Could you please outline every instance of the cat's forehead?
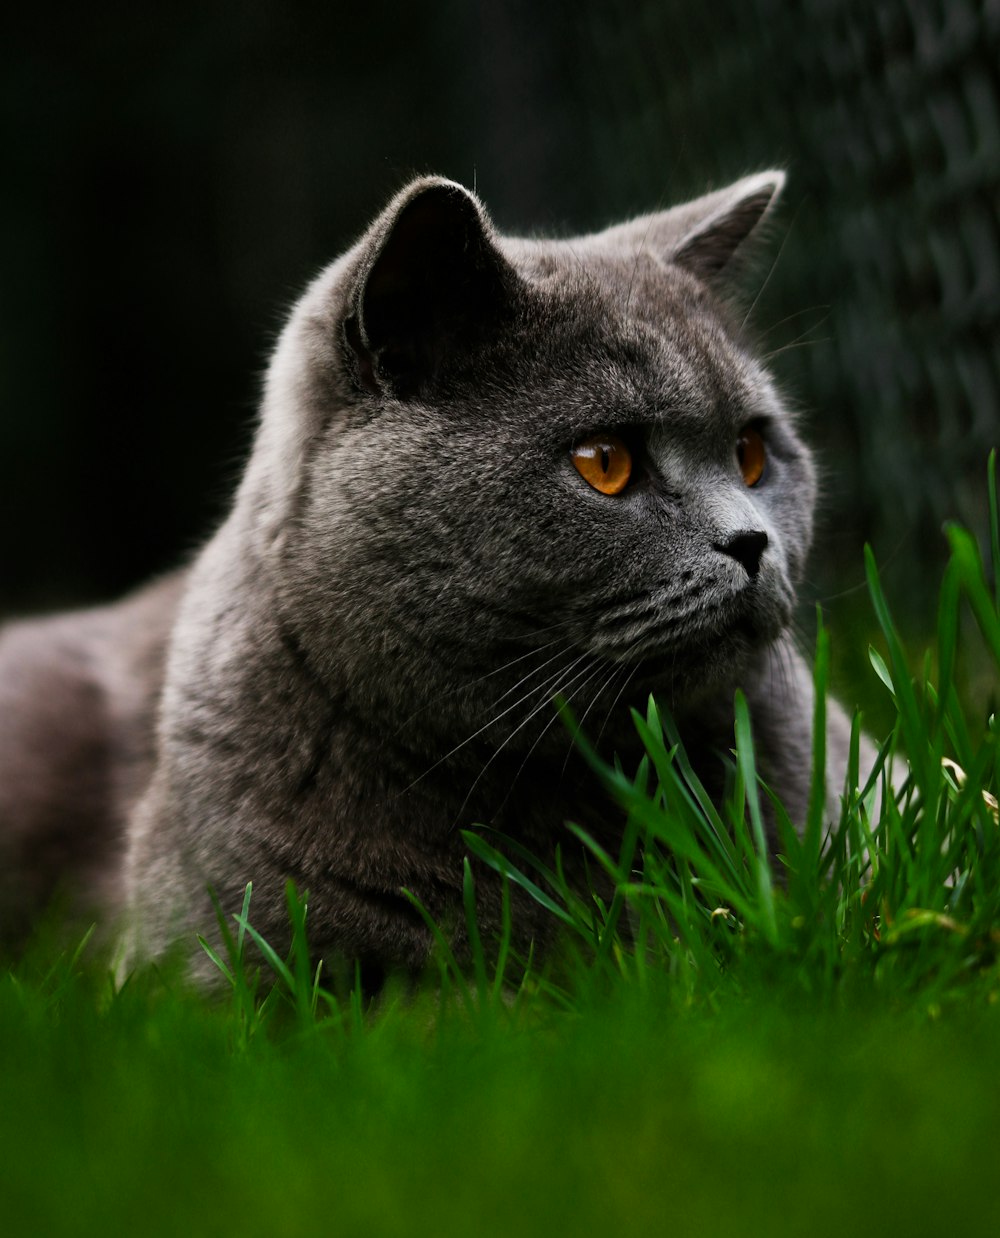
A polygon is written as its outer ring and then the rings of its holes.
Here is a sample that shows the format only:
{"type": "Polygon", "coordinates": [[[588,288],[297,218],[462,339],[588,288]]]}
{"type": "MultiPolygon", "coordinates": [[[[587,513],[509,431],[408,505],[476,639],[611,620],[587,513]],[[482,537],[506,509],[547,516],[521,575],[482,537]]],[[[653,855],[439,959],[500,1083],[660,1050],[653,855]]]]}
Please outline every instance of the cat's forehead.
{"type": "Polygon", "coordinates": [[[717,307],[696,281],[645,253],[622,255],[595,249],[589,251],[563,245],[535,244],[518,253],[520,271],[534,290],[534,383],[559,394],[568,415],[592,421],[598,409],[606,424],[669,420],[702,422],[707,414],[741,420],[768,412],[770,385],[760,365],[731,333],[717,307]]]}
{"type": "Polygon", "coordinates": [[[630,309],[635,316],[689,313],[705,302],[705,287],[686,272],[661,260],[653,250],[640,242],[634,247],[615,246],[599,234],[565,240],[498,238],[504,254],[529,286],[570,297],[582,295],[590,301],[630,309]]]}

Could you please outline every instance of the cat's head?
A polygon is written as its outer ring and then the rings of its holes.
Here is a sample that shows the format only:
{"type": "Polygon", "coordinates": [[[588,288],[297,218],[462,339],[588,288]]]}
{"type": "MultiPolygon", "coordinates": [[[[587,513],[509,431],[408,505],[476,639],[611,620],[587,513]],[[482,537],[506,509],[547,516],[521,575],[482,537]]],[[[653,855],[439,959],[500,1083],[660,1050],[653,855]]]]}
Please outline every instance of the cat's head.
{"type": "Polygon", "coordinates": [[[514,239],[498,236],[475,195],[437,177],[414,181],[397,196],[353,249],[317,279],[295,310],[271,363],[263,422],[244,492],[277,580],[278,604],[316,670],[368,707],[406,711],[435,699],[421,724],[448,733],[508,712],[512,721],[561,690],[580,710],[629,686],[623,700],[656,686],[677,706],[712,685],[733,683],[787,627],[810,539],[815,490],[812,463],[770,378],[743,336],[729,297],[733,260],[782,187],[781,173],[763,173],[683,206],[571,240],[514,239]]]}

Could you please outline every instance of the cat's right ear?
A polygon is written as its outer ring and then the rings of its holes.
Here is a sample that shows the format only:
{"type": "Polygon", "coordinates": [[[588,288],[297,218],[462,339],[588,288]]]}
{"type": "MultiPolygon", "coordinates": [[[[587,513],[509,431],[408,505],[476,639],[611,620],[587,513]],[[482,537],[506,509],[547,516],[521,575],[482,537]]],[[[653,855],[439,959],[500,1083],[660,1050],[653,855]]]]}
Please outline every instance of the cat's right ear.
{"type": "Polygon", "coordinates": [[[492,228],[479,201],[463,187],[441,178],[422,178],[401,191],[370,230],[342,326],[359,385],[367,392],[409,398],[440,375],[459,352],[463,354],[498,327],[518,279],[493,242],[492,228]]]}

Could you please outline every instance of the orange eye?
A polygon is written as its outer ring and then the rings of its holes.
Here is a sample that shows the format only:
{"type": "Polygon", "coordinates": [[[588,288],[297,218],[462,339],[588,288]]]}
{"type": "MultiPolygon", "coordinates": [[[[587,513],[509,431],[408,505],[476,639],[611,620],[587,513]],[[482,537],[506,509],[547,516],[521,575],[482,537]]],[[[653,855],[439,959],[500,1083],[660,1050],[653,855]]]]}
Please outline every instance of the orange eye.
{"type": "Polygon", "coordinates": [[[622,491],[630,479],[632,470],[632,458],[629,449],[618,436],[611,434],[594,435],[575,446],[571,452],[573,462],[579,473],[593,488],[606,495],[616,495],[622,491]]]}
{"type": "Polygon", "coordinates": [[[756,430],[749,427],[741,432],[736,445],[737,457],[744,482],[749,487],[755,486],[763,476],[766,460],[765,446],[761,434],[756,430]]]}

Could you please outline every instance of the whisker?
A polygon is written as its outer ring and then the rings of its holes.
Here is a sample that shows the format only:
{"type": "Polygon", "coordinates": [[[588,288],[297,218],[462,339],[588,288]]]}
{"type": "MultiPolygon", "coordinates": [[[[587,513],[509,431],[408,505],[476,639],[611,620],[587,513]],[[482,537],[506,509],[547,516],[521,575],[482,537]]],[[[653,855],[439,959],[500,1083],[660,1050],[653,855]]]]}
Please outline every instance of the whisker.
{"type": "Polygon", "coordinates": [[[745,328],[768,285],[782,257],[789,238],[792,234],[796,220],[798,216],[798,211],[796,211],[773,260],[770,265],[767,275],[753,300],[740,325],[741,332],[745,328]]]}
{"type": "MultiPolygon", "coordinates": [[[[552,717],[543,728],[530,747],[526,755],[511,781],[510,786],[498,810],[502,810],[510,797],[516,784],[527,765],[533,753],[549,730],[560,718],[560,713],[555,711],[552,717]]],[[[594,668],[578,686],[570,693],[563,692],[562,694],[568,703],[582,691],[602,669],[602,665],[599,661],[594,668]]]]}
{"type": "MultiPolygon", "coordinates": [[[[451,688],[434,696],[415,710],[402,722],[393,735],[398,736],[410,722],[428,709],[460,692],[484,682],[507,670],[530,657],[542,653],[560,643],[558,638],[516,657],[496,668],[474,679],[451,688]]],[[[552,660],[551,657],[534,670],[540,670],[552,660]]],[[[571,641],[562,642],[564,651],[570,647],[571,641]]],[[[551,627],[563,627],[562,623],[551,627]]],[[[515,688],[525,680],[521,679],[515,688]]]]}
{"type": "MultiPolygon", "coordinates": [[[[483,766],[466,795],[458,811],[457,817],[459,819],[479,783],[489,768],[500,754],[515,737],[540,711],[550,704],[554,695],[565,694],[568,688],[588,671],[585,667],[555,691],[548,691],[544,699],[510,732],[505,740],[497,747],[483,766]]],[[[565,674],[582,661],[594,655],[585,653],[561,673],[565,674]]],[[[544,728],[542,735],[546,732],[551,722],[544,728]]],[[[529,751],[533,751],[538,739],[529,751]]],[[[558,681],[559,676],[552,677],[558,681]]]]}
{"type": "Polygon", "coordinates": [[[565,642],[559,650],[537,667],[533,669],[510,688],[503,693],[491,703],[490,708],[493,708],[533,677],[572,648],[572,642],[565,642]]]}
{"type": "MultiPolygon", "coordinates": [[[[404,794],[467,745],[477,738],[505,716],[524,702],[537,694],[540,689],[537,684],[526,693],[463,740],[426,769],[403,790],[404,794]]],[[[583,654],[576,658],[566,667],[562,668],[546,679],[542,687],[547,688],[548,684],[559,681],[560,676],[571,670],[589,655],[583,654]]],[[[531,678],[536,671],[525,678],[531,678]]]]}
{"type": "MultiPolygon", "coordinates": [[[[626,667],[621,663],[615,663],[610,674],[594,695],[578,721],[578,727],[581,731],[584,723],[592,708],[605,692],[610,688],[617,676],[623,672],[626,667]]],[[[561,768],[559,778],[560,783],[565,775],[573,749],[572,736],[561,768]]]]}
{"type": "Polygon", "coordinates": [[[862,580],[855,584],[837,592],[825,595],[817,599],[818,603],[824,607],[828,604],[853,595],[868,589],[868,584],[867,580],[862,580]]]}
{"type": "MultiPolygon", "coordinates": [[[[890,568],[894,568],[904,548],[913,542],[913,530],[907,530],[901,535],[887,555],[879,559],[879,571],[883,576],[890,568]]],[[[817,599],[821,606],[841,598],[868,589],[867,581],[863,580],[857,584],[837,593],[829,594],[817,599]]]]}
{"type": "Polygon", "coordinates": [[[606,714],[602,725],[594,742],[595,749],[597,748],[610,720],[612,715],[616,709],[620,700],[632,679],[642,664],[643,659],[640,659],[634,663],[606,714]]]}
{"type": "Polygon", "coordinates": [[[825,337],[807,338],[808,332],[804,335],[765,354],[762,359],[765,363],[769,363],[782,354],[797,348],[804,348],[829,343],[833,337],[825,337]]]}
{"type": "Polygon", "coordinates": [[[625,668],[622,663],[615,663],[612,668],[611,673],[594,695],[579,719],[578,725],[581,729],[588,715],[603,693],[608,689],[615,679],[625,668]]]}
{"type": "Polygon", "coordinates": [[[832,307],[828,304],[820,304],[797,310],[774,323],[763,331],[765,337],[769,336],[780,327],[805,315],[822,312],[823,316],[818,321],[817,326],[829,318],[832,307]]]}

